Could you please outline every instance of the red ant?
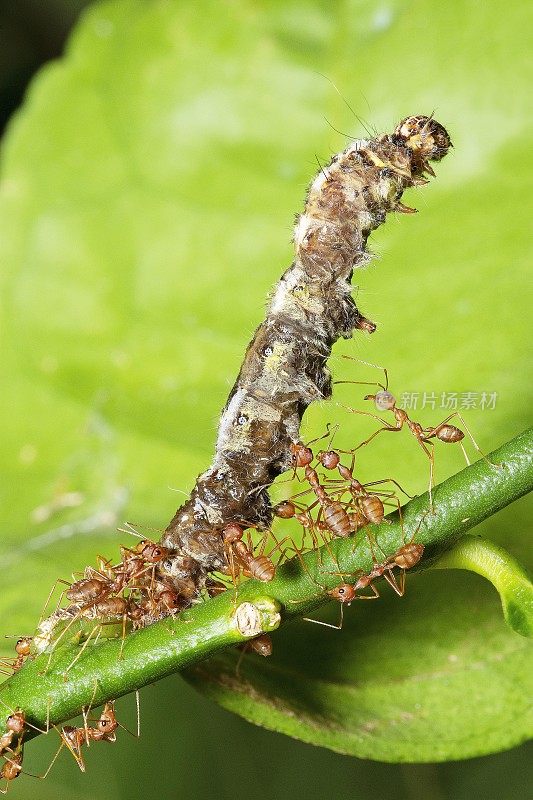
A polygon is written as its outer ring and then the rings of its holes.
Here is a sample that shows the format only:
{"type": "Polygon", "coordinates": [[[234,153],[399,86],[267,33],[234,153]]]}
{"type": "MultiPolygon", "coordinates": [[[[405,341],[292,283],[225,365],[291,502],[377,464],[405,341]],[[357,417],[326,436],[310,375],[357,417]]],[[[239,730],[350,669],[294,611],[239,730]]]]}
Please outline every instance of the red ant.
{"type": "Polygon", "coordinates": [[[165,580],[155,579],[149,587],[142,590],[142,596],[138,603],[131,603],[128,612],[128,618],[132,621],[134,629],[144,627],[165,617],[174,614],[186,607],[197,593],[197,587],[192,579],[188,581],[184,579],[179,582],[179,587],[165,580]]]}
{"type": "Polygon", "coordinates": [[[17,656],[14,660],[10,661],[7,659],[0,659],[0,663],[7,669],[0,669],[0,673],[7,674],[13,673],[19,670],[30,656],[31,654],[31,646],[33,637],[29,636],[19,637],[16,643],[15,649],[17,656]]]}
{"type": "MultiPolygon", "coordinates": [[[[110,562],[99,556],[99,569],[86,568],[84,577],[68,586],[64,593],[74,605],[66,609],[58,609],[46,620],[39,625],[38,638],[41,651],[51,644],[53,631],[59,622],[67,620],[67,624],[54,642],[54,648],[75,622],[81,618],[92,620],[104,619],[103,625],[122,618],[124,642],[127,621],[137,623],[144,617],[149,618],[153,616],[153,608],[149,611],[141,609],[132,597],[116,596],[127,589],[140,591],[148,596],[153,605],[156,595],[150,590],[153,584],[156,565],[170,554],[169,549],[151,541],[143,539],[133,548],[121,547],[121,563],[111,567],[110,562]]],[[[175,598],[171,598],[167,591],[156,599],[159,606],[158,617],[163,613],[161,607],[168,607],[168,614],[176,605],[175,598]]],[[[78,659],[97,629],[95,628],[89,635],[83,647],[70,665],[69,670],[78,659]]]]}
{"type": "Polygon", "coordinates": [[[81,749],[84,744],[89,745],[90,741],[101,741],[105,740],[111,742],[116,741],[116,728],[119,726],[114,713],[114,708],[112,703],[107,703],[104,708],[100,717],[95,727],[89,727],[87,723],[87,719],[84,714],[84,726],[80,727],[69,725],[62,726],[60,733],[61,743],[43,778],[47,776],[63,747],[66,746],[73,756],[80,770],[85,773],[85,764],[81,749]]]}
{"type": "Polygon", "coordinates": [[[15,742],[20,746],[26,727],[30,727],[43,734],[47,734],[50,728],[49,721],[47,718],[47,728],[43,729],[27,721],[25,713],[21,708],[12,709],[0,699],[0,703],[11,712],[5,722],[5,731],[0,737],[0,755],[7,751],[13,752],[13,745],[15,742]]]}
{"type": "MultiPolygon", "coordinates": [[[[399,431],[406,425],[419,444],[430,461],[430,475],[429,488],[430,504],[433,509],[432,492],[434,485],[434,450],[427,447],[434,444],[430,440],[435,438],[444,443],[460,443],[464,438],[464,432],[455,426],[448,423],[455,417],[459,418],[475,448],[483,458],[487,460],[468,428],[464,419],[460,413],[456,411],[451,414],[436,426],[424,428],[420,423],[412,420],[404,409],[398,408],[396,398],[388,390],[388,369],[372,364],[368,364],[384,371],[385,377],[385,385],[378,382],[350,381],[336,381],[336,383],[349,383],[379,386],[381,391],[365,396],[364,400],[373,400],[378,410],[383,411],[391,411],[396,423],[393,426],[379,416],[373,413],[348,407],[348,412],[369,416],[379,421],[383,426],[376,431],[368,438],[351,451],[353,453],[370,442],[383,431],[399,431]]],[[[467,464],[471,463],[462,443],[461,448],[467,464]]],[[[355,360],[350,355],[343,356],[355,360]]],[[[370,362],[361,362],[367,364],[370,362]]]]}
{"type": "Polygon", "coordinates": [[[273,651],[273,645],[270,635],[265,633],[266,634],[261,634],[239,646],[241,650],[236,666],[236,674],[239,678],[241,664],[244,657],[247,653],[254,653],[263,657],[269,657],[273,651]]]}
{"type": "Polygon", "coordinates": [[[116,741],[116,731],[118,727],[122,728],[132,735],[138,738],[140,734],[139,717],[139,695],[136,691],[137,713],[137,734],[133,733],[117,720],[115,712],[115,701],[106,702],[98,718],[92,719],[88,716],[91,705],[87,712],[83,711],[83,727],[69,725],[63,726],[60,732],[61,744],[42,778],[46,778],[64,746],[66,746],[73,756],[80,770],[85,773],[85,764],[82,752],[83,744],[89,746],[91,741],[107,741],[112,743],[116,741]],[[97,723],[93,726],[88,725],[91,721],[97,723]]]}
{"type": "Polygon", "coordinates": [[[400,512],[400,502],[394,493],[386,492],[369,492],[367,487],[392,482],[405,494],[409,497],[405,491],[394,479],[390,478],[363,484],[353,475],[355,457],[352,453],[352,463],[350,469],[341,463],[339,452],[331,450],[319,452],[317,459],[322,466],[329,470],[337,469],[342,479],[348,483],[348,489],[356,504],[356,511],[360,511],[363,522],[357,526],[362,528],[365,523],[377,524],[388,521],[384,519],[385,510],[383,502],[379,496],[395,499],[400,512]]]}
{"type": "Polygon", "coordinates": [[[20,740],[24,731],[26,722],[24,713],[20,709],[15,711],[6,718],[6,730],[0,737],[0,755],[7,751],[13,752],[12,747],[14,740],[20,740]]]}
{"type": "MultiPolygon", "coordinates": [[[[317,530],[323,532],[328,531],[326,524],[321,520],[314,520],[310,512],[317,503],[314,503],[309,506],[298,504],[292,499],[282,501],[275,505],[272,510],[275,516],[281,519],[294,519],[301,524],[304,530],[310,532],[313,550],[321,546],[316,533],[317,530]]],[[[299,552],[299,548],[293,548],[295,552],[299,552]]]]}
{"type": "Polygon", "coordinates": [[[226,525],[222,532],[223,540],[227,548],[227,556],[232,576],[235,578],[234,557],[243,569],[244,574],[260,581],[267,582],[271,581],[275,575],[275,566],[270,558],[262,554],[258,556],[254,556],[253,551],[243,540],[244,530],[242,526],[235,523],[231,523],[226,525]]]}
{"type": "Polygon", "coordinates": [[[0,779],[6,779],[6,784],[5,788],[0,788],[0,792],[3,794],[7,794],[10,782],[19,776],[22,771],[22,766],[23,754],[22,745],[18,750],[10,754],[10,757],[5,756],[5,762],[0,770],[0,779]]]}
{"type": "MultiPolygon", "coordinates": [[[[348,488],[355,502],[355,509],[346,506],[337,499],[332,499],[334,493],[328,493],[321,483],[317,471],[310,466],[315,456],[309,447],[299,443],[292,443],[291,448],[295,468],[303,467],[305,476],[321,507],[321,513],[317,520],[317,527],[324,527],[319,525],[321,515],[325,524],[325,529],[331,532],[333,536],[345,537],[368,523],[378,524],[384,520],[384,505],[379,495],[390,498],[396,495],[389,493],[368,492],[366,486],[385,483],[386,479],[363,485],[353,475],[354,458],[352,455],[352,466],[348,468],[341,463],[339,453],[333,450],[321,451],[317,457],[319,464],[330,470],[337,469],[343,480],[348,481],[348,488]]],[[[280,504],[275,510],[275,514],[290,516],[292,509],[288,504],[280,504]]],[[[307,508],[305,516],[300,519],[304,525],[309,525],[309,511],[314,507],[312,505],[307,508]]],[[[341,490],[335,494],[342,496],[345,490],[341,490]]],[[[398,509],[400,505],[396,497],[398,509]]],[[[400,488],[396,481],[392,481],[400,488]]]]}
{"type": "Polygon", "coordinates": [[[5,762],[0,771],[0,778],[6,779],[6,785],[5,789],[0,789],[0,792],[4,794],[8,792],[10,782],[20,775],[22,771],[23,744],[22,742],[27,725],[28,726],[39,732],[47,734],[50,726],[47,719],[47,729],[42,729],[27,721],[24,711],[20,708],[12,709],[0,700],[2,704],[11,711],[5,722],[5,731],[0,737],[0,755],[4,756],[5,762]]]}
{"type": "Polygon", "coordinates": [[[291,443],[291,452],[295,468],[303,467],[305,477],[320,504],[324,522],[328,530],[335,536],[344,538],[353,532],[352,522],[347,512],[340,502],[331,499],[320,482],[318,474],[311,464],[314,458],[313,450],[301,443],[291,443]]]}
{"type": "Polygon", "coordinates": [[[373,582],[378,578],[383,577],[400,597],[405,593],[405,571],[412,568],[422,559],[425,546],[412,540],[403,545],[393,554],[387,557],[381,562],[375,562],[370,572],[361,574],[357,581],[353,585],[343,582],[327,592],[330,598],[340,603],[340,619],[337,625],[309,618],[304,618],[305,620],[339,630],[343,627],[343,619],[344,605],[349,606],[354,600],[376,600],[380,595],[373,582]],[[400,584],[396,580],[392,571],[398,567],[401,571],[400,584]],[[363,595],[357,593],[369,587],[372,591],[373,595],[363,595]]]}
{"type": "Polygon", "coordinates": [[[119,591],[138,582],[145,574],[151,570],[151,578],[155,573],[156,565],[169,557],[171,553],[169,549],[148,539],[142,539],[134,548],[121,547],[122,562],[111,569],[114,575],[113,592],[119,591]]]}

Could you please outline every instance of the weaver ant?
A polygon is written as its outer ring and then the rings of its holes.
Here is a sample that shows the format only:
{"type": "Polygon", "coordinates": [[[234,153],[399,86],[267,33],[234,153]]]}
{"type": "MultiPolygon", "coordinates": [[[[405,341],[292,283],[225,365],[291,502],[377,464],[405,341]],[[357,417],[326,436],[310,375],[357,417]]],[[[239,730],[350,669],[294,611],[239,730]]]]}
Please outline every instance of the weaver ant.
{"type": "Polygon", "coordinates": [[[240,676],[240,667],[244,656],[248,653],[254,653],[263,657],[269,657],[273,651],[273,646],[271,636],[265,633],[259,635],[239,646],[241,652],[238,659],[235,670],[237,676],[240,676]]]}
{"type": "MultiPolygon", "coordinates": [[[[30,727],[43,734],[47,734],[50,728],[48,718],[46,729],[42,729],[28,721],[23,710],[19,708],[13,710],[1,700],[0,701],[11,713],[7,718],[5,724],[5,731],[0,737],[0,755],[4,756],[5,762],[0,771],[0,778],[6,779],[6,785],[5,789],[0,789],[1,793],[5,794],[8,790],[10,782],[20,775],[22,771],[23,743],[23,739],[26,727],[30,727]]],[[[30,775],[32,773],[24,773],[30,775]]]]}
{"type": "Polygon", "coordinates": [[[367,487],[380,485],[386,483],[393,483],[408,497],[410,497],[396,480],[389,478],[383,479],[362,484],[353,474],[355,463],[355,456],[352,451],[338,451],[330,449],[318,453],[317,460],[325,468],[329,470],[337,470],[341,476],[341,480],[347,483],[347,488],[356,504],[355,511],[359,513],[361,524],[357,525],[362,528],[365,523],[378,524],[389,521],[384,519],[385,509],[381,497],[395,500],[398,510],[401,516],[400,502],[394,492],[380,492],[368,491],[367,487]],[[349,468],[341,463],[339,452],[347,452],[352,454],[352,462],[349,468]]]}
{"type": "Polygon", "coordinates": [[[5,674],[10,674],[19,670],[30,656],[33,637],[29,636],[19,637],[15,646],[15,652],[17,653],[17,657],[13,660],[5,659],[0,659],[0,664],[5,668],[0,668],[0,673],[5,674]]]}
{"type": "Polygon", "coordinates": [[[90,746],[91,742],[107,741],[112,743],[116,741],[116,731],[118,726],[138,739],[140,735],[139,698],[140,693],[136,692],[137,722],[137,730],[135,734],[118,721],[115,712],[115,701],[106,702],[98,718],[89,718],[91,705],[82,711],[83,721],[83,726],[66,725],[62,727],[59,733],[61,741],[60,745],[44,775],[39,777],[46,778],[58,757],[62,749],[66,746],[73,756],[80,770],[85,773],[85,763],[82,751],[83,745],[90,746]],[[92,721],[95,725],[89,725],[92,721]]]}
{"type": "Polygon", "coordinates": [[[10,782],[19,776],[22,771],[23,750],[21,745],[16,751],[5,757],[5,761],[0,770],[0,779],[5,779],[6,783],[5,788],[0,788],[0,792],[3,794],[7,794],[10,782]]]}
{"type": "Polygon", "coordinates": [[[11,712],[5,722],[5,729],[0,738],[0,756],[8,752],[14,753],[13,744],[17,747],[21,746],[26,727],[30,727],[40,733],[47,734],[50,728],[48,716],[46,729],[43,729],[29,722],[26,718],[25,712],[20,708],[13,709],[0,699],[0,703],[11,712]]]}
{"type": "Polygon", "coordinates": [[[243,541],[244,527],[236,523],[230,523],[222,530],[222,536],[226,549],[227,558],[232,577],[235,578],[239,571],[235,567],[242,568],[243,573],[248,576],[267,583],[275,577],[275,566],[270,558],[262,554],[254,556],[252,545],[248,545],[243,541]]]}
{"type": "MultiPolygon", "coordinates": [[[[374,413],[347,407],[348,412],[372,417],[383,425],[369,437],[349,452],[354,453],[359,449],[368,444],[383,431],[397,432],[401,430],[405,425],[417,441],[430,461],[429,495],[431,508],[433,509],[432,491],[434,486],[434,452],[432,439],[437,439],[444,443],[459,443],[467,464],[470,462],[462,441],[465,435],[461,429],[451,424],[450,420],[457,417],[466,431],[474,447],[486,461],[487,459],[477,444],[460,412],[455,411],[434,427],[424,427],[419,423],[411,419],[405,410],[397,406],[397,401],[394,395],[388,391],[388,372],[386,368],[371,364],[367,362],[361,362],[383,370],[385,377],[385,385],[378,382],[352,381],[336,381],[336,383],[350,383],[362,385],[374,385],[380,387],[380,391],[375,394],[369,394],[364,397],[365,400],[373,400],[377,409],[381,411],[391,411],[394,417],[395,423],[390,425],[386,420],[374,413]]],[[[354,360],[359,360],[347,355],[342,356],[354,360]]]]}
{"type": "MultiPolygon", "coordinates": [[[[393,492],[369,492],[367,487],[392,482],[404,491],[394,479],[384,479],[363,485],[353,474],[355,459],[352,451],[338,451],[330,449],[319,452],[317,458],[318,464],[329,470],[338,470],[341,480],[347,482],[347,486],[334,491],[326,491],[326,484],[321,484],[317,471],[311,466],[314,456],[310,447],[299,443],[291,443],[291,449],[294,467],[303,467],[305,477],[317,499],[316,503],[312,504],[306,508],[300,520],[305,527],[311,527],[309,513],[317,503],[321,508],[315,524],[320,529],[327,530],[334,536],[343,538],[369,523],[379,524],[384,521],[385,508],[382,498],[394,498],[399,510],[401,505],[393,492]],[[339,452],[352,452],[352,463],[350,469],[341,463],[339,452]],[[350,492],[353,502],[342,503],[341,499],[346,490],[350,492]]],[[[297,507],[288,500],[274,508],[275,515],[286,517],[296,516],[297,507]]],[[[330,435],[329,426],[328,431],[321,438],[330,435]]],[[[329,449],[331,442],[336,430],[331,435],[329,449]]]]}
{"type": "MultiPolygon", "coordinates": [[[[304,468],[304,475],[317,499],[317,503],[321,505],[321,511],[326,528],[333,536],[345,538],[353,531],[352,521],[343,505],[330,497],[320,482],[318,474],[311,464],[314,459],[314,453],[309,447],[297,442],[291,444],[291,452],[294,466],[304,468]]],[[[307,510],[311,510],[312,505],[307,510]]]]}
{"type": "Polygon", "coordinates": [[[405,574],[408,569],[412,569],[421,559],[425,549],[423,544],[414,542],[414,538],[427,514],[424,514],[411,540],[403,545],[393,554],[385,557],[384,561],[378,562],[371,544],[374,565],[369,573],[356,573],[359,577],[354,584],[343,582],[327,591],[328,596],[340,603],[340,619],[337,625],[309,618],[303,618],[308,621],[338,630],[342,629],[343,621],[344,605],[349,606],[354,600],[373,600],[378,598],[380,594],[373,582],[382,576],[389,584],[398,596],[402,597],[405,592],[405,574]],[[398,584],[392,570],[397,568],[401,570],[401,576],[398,584]],[[373,591],[371,595],[358,594],[360,591],[369,588],[373,591]]]}

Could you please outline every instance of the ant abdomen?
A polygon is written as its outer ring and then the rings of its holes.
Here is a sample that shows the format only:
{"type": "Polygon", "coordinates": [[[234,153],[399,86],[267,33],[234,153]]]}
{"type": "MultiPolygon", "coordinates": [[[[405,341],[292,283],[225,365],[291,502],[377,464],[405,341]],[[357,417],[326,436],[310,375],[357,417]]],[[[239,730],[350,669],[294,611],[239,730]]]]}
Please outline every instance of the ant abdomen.
{"type": "Polygon", "coordinates": [[[447,443],[455,443],[461,441],[465,436],[464,432],[455,426],[448,424],[444,424],[437,429],[436,436],[440,441],[447,443]]]}
{"type": "Polygon", "coordinates": [[[383,520],[384,514],[384,506],[380,498],[374,495],[370,495],[362,498],[361,503],[362,510],[364,515],[369,522],[374,524],[378,524],[383,520]]]}
{"type": "Polygon", "coordinates": [[[394,563],[402,569],[410,569],[418,563],[422,557],[424,550],[424,545],[419,543],[410,542],[399,549],[394,557],[394,563]]]}
{"type": "Polygon", "coordinates": [[[258,556],[250,562],[247,568],[250,573],[251,577],[255,578],[260,581],[267,582],[272,580],[275,575],[275,567],[272,561],[267,556],[258,556]]]}
{"type": "Polygon", "coordinates": [[[349,514],[345,510],[339,502],[334,501],[324,505],[323,510],[324,520],[328,528],[335,536],[342,537],[346,537],[351,533],[353,529],[349,514]]]}

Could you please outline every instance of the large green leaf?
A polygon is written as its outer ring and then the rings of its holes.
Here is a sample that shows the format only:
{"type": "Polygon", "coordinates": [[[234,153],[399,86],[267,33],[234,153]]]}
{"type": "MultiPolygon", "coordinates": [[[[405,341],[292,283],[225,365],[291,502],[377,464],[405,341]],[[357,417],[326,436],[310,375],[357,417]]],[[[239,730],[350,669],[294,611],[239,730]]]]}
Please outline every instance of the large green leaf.
{"type": "MultiPolygon", "coordinates": [[[[92,561],[96,552],[116,553],[116,524],[125,519],[161,529],[210,457],[217,418],[253,327],[261,319],[264,295],[291,259],[290,225],[317,161],[346,144],[324,121],[359,135],[361,128],[320,72],[337,82],[354,107],[380,129],[389,130],[402,115],[432,111],[450,130],[456,150],[440,167],[437,181],[408,198],[422,211],[417,217],[393,219],[372,238],[381,258],[359,276],[361,310],[380,324],[377,333],[336,349],[389,367],[394,391],[435,392],[438,407],[418,410],[423,422],[438,421],[446,412],[438,406],[441,392],[498,392],[495,410],[465,410],[468,423],[484,450],[493,448],[526,426],[529,394],[521,338],[529,307],[522,287],[528,252],[523,235],[530,218],[525,180],[532,159],[527,139],[526,100],[532,80],[519,63],[527,28],[523,3],[489,4],[414,2],[377,6],[367,2],[231,4],[120,0],[95,7],[77,30],[66,57],[41,72],[4,143],[0,200],[0,254],[5,338],[2,363],[1,465],[3,480],[1,611],[7,633],[31,632],[52,581],[92,561]]],[[[407,601],[392,606],[388,601],[353,611],[349,627],[337,636],[316,626],[288,629],[276,639],[277,658],[287,666],[279,681],[273,665],[246,666],[246,677],[287,699],[287,673],[299,676],[291,734],[339,748],[328,732],[335,717],[347,751],[387,760],[455,758],[509,747],[528,735],[524,704],[516,688],[528,644],[503,626],[497,602],[482,603],[482,626],[471,620],[479,583],[443,574],[412,581],[407,601]],[[412,715],[410,752],[401,736],[378,739],[385,722],[359,738],[349,732],[355,720],[400,720],[404,705],[412,715]],[[433,672],[452,671],[451,681],[419,683],[420,659],[405,657],[413,625],[425,634],[433,672]],[[358,658],[343,657],[342,684],[348,694],[366,693],[364,716],[343,712],[344,694],[317,686],[314,662],[319,651],[321,681],[335,681],[341,652],[358,658]],[[493,725],[495,686],[514,711],[513,724],[493,725]],[[435,716],[452,703],[464,721],[444,737],[435,716]],[[401,680],[402,702],[393,707],[389,687],[395,668],[401,680]],[[440,615],[434,601],[447,587],[452,614],[440,615]],[[479,680],[472,698],[472,673],[481,662],[493,677],[479,680]],[[371,688],[359,687],[360,675],[371,676],[371,688]],[[428,713],[415,715],[417,701],[428,713]]],[[[358,475],[365,481],[393,475],[413,492],[427,487],[427,463],[406,432],[390,442],[385,435],[358,458],[358,475]]],[[[484,532],[524,558],[529,512],[523,504],[484,526],[484,532]]],[[[357,443],[372,426],[330,403],[310,410],[307,431],[320,434],[329,419],[342,422],[339,444],[357,443]]],[[[236,712],[281,730],[280,711],[249,702],[233,679],[222,693],[206,680],[204,687],[236,712]]],[[[336,377],[374,380],[375,371],[333,358],[336,377]]],[[[444,447],[438,450],[437,480],[461,467],[460,453],[444,447]]],[[[339,388],[337,398],[362,408],[362,386],[339,388]]]]}
{"type": "MultiPolygon", "coordinates": [[[[518,744],[533,733],[533,715],[529,699],[533,691],[531,643],[508,630],[498,616],[498,598],[480,578],[458,579],[454,573],[429,574],[410,579],[408,594],[401,602],[390,591],[376,604],[356,603],[345,613],[342,632],[302,622],[290,625],[273,635],[274,655],[266,660],[245,656],[237,670],[239,655],[227,652],[186,672],[193,685],[224,706],[251,721],[346,754],[383,761],[432,762],[478,756],[518,744]]],[[[316,618],[339,624],[338,608],[327,614],[316,614],[316,618]]]]}

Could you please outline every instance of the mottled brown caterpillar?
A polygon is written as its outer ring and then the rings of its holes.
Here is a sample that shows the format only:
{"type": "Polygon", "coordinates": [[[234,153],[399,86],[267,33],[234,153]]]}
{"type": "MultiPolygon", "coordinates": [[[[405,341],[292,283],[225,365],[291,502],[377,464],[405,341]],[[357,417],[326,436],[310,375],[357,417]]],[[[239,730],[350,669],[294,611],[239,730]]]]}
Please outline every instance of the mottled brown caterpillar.
{"type": "Polygon", "coordinates": [[[375,325],[361,315],[350,293],[353,271],[370,261],[366,246],[369,233],[383,223],[388,212],[414,213],[399,201],[405,189],[427,183],[424,174],[435,175],[428,161],[442,160],[452,143],[444,127],[428,116],[411,116],[400,122],[394,133],[352,143],[317,174],[309,189],[304,211],[297,220],[294,234],[295,260],[274,289],[267,315],[248,346],[239,375],[222,413],[213,464],[199,477],[188,501],[178,509],[161,540],[174,554],[163,563],[162,571],[176,579],[192,578],[200,590],[210,571],[225,567],[226,561],[222,531],[228,523],[237,523],[264,531],[273,519],[268,489],[277,475],[290,468],[290,444],[298,441],[301,419],[309,403],[331,396],[331,378],[326,363],[333,345],[340,337],[350,338],[356,328],[373,332],[375,325]]]}

